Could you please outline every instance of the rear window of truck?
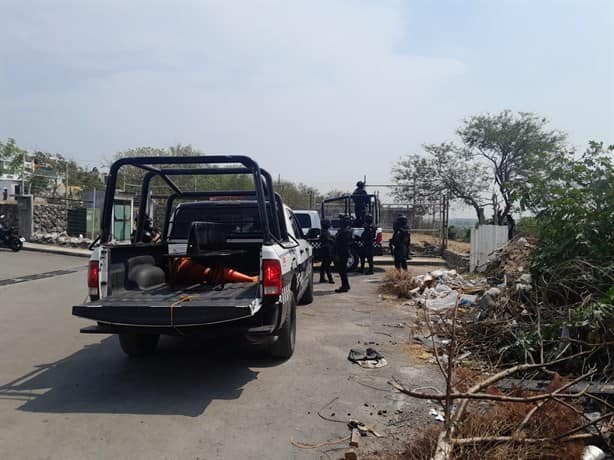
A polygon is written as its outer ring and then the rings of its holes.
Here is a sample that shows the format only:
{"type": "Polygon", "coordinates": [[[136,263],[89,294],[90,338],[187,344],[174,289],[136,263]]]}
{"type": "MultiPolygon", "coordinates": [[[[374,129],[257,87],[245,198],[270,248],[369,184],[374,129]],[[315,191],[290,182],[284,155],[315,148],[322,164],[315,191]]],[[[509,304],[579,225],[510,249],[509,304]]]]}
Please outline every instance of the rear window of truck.
{"type": "Polygon", "coordinates": [[[228,234],[236,236],[240,235],[261,236],[263,232],[257,208],[245,206],[239,207],[222,207],[212,206],[210,207],[181,207],[176,210],[171,221],[172,226],[170,236],[171,239],[187,239],[192,222],[199,221],[212,222],[222,224],[226,227],[228,234]]]}

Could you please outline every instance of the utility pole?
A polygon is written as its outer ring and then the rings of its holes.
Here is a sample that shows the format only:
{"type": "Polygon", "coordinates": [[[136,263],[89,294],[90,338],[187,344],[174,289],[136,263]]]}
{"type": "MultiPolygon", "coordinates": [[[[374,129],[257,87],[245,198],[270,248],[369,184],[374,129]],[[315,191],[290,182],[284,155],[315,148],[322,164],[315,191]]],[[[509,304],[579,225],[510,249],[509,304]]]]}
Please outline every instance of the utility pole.
{"type": "Polygon", "coordinates": [[[65,199],[66,217],[68,220],[68,209],[69,205],[68,200],[68,179],[69,181],[68,172],[68,161],[66,161],[65,164],[65,199]]]}
{"type": "Polygon", "coordinates": [[[25,195],[25,171],[26,153],[24,150],[22,153],[22,159],[21,178],[21,195],[25,195]]]}

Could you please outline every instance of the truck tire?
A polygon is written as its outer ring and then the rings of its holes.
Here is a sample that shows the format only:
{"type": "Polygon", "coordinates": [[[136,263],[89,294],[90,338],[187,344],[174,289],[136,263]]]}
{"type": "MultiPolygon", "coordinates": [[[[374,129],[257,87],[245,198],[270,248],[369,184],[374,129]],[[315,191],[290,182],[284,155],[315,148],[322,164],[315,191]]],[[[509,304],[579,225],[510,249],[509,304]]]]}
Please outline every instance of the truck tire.
{"type": "Polygon", "coordinates": [[[348,257],[347,266],[347,270],[348,272],[355,271],[358,266],[360,258],[359,253],[357,248],[351,246],[350,251],[350,256],[348,257]]]}
{"type": "Polygon", "coordinates": [[[155,334],[131,334],[123,333],[118,335],[121,348],[129,357],[137,357],[146,355],[152,353],[157,347],[159,339],[159,335],[155,334]]]}
{"type": "Polygon", "coordinates": [[[295,347],[296,329],[296,299],[295,295],[292,295],[287,313],[286,320],[281,330],[279,331],[277,340],[270,345],[269,352],[273,358],[287,360],[292,356],[295,347]]]}
{"type": "Polygon", "coordinates": [[[299,304],[302,305],[307,305],[312,303],[314,299],[314,284],[313,277],[314,279],[313,268],[312,270],[308,285],[300,300],[299,304]]]}

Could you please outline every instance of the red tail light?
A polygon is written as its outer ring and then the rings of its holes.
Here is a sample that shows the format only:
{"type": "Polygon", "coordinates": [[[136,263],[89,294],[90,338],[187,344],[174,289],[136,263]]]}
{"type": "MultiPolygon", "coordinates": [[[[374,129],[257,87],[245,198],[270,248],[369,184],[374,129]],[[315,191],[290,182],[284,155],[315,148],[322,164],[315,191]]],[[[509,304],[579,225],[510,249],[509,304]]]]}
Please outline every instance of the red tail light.
{"type": "Polygon", "coordinates": [[[89,293],[91,300],[98,300],[99,296],[99,261],[90,261],[88,268],[88,278],[87,276],[88,283],[89,293]]]}
{"type": "Polygon", "coordinates": [[[376,235],[376,242],[377,244],[381,244],[382,242],[383,236],[382,232],[378,232],[376,235]]]}
{"type": "Polygon", "coordinates": [[[265,296],[280,296],[282,292],[282,271],[280,262],[277,260],[273,260],[265,259],[263,262],[263,287],[265,296]]]}

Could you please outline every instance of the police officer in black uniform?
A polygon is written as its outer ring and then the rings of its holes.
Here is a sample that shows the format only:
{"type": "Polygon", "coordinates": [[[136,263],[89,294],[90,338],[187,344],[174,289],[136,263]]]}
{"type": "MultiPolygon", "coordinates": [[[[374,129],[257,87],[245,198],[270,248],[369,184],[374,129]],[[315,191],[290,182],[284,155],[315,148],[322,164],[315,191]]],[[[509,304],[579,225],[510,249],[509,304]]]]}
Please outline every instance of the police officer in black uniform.
{"type": "Polygon", "coordinates": [[[320,283],[326,283],[325,275],[328,279],[328,283],[334,284],[330,266],[332,261],[335,243],[335,238],[330,233],[330,222],[327,218],[321,221],[321,230],[319,238],[320,244],[320,254],[321,258],[320,275],[320,283]]]}
{"type": "Polygon", "coordinates": [[[368,275],[373,274],[373,261],[374,243],[376,235],[376,227],[372,224],[373,220],[372,215],[366,214],[364,219],[365,221],[361,238],[362,245],[361,256],[361,271],[368,275]],[[367,262],[369,267],[365,273],[365,263],[367,262]]]}
{"type": "Polygon", "coordinates": [[[353,235],[351,227],[351,220],[347,215],[342,215],[339,217],[340,223],[340,227],[335,237],[335,265],[340,276],[341,280],[341,286],[335,292],[340,293],[349,291],[350,287],[347,275],[347,264],[350,254],[350,250],[353,239],[353,235]]]}
{"type": "Polygon", "coordinates": [[[409,254],[410,232],[407,217],[401,214],[393,224],[394,231],[392,239],[394,262],[395,268],[405,270],[407,270],[407,259],[409,254]]]}
{"type": "Polygon", "coordinates": [[[366,212],[367,208],[369,204],[369,197],[365,189],[365,183],[359,180],[356,184],[356,188],[352,194],[352,198],[354,202],[355,209],[356,225],[358,227],[363,225],[366,212]]]}

